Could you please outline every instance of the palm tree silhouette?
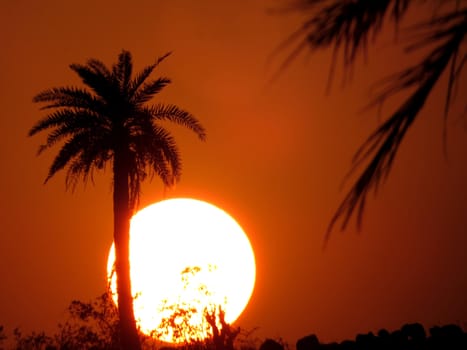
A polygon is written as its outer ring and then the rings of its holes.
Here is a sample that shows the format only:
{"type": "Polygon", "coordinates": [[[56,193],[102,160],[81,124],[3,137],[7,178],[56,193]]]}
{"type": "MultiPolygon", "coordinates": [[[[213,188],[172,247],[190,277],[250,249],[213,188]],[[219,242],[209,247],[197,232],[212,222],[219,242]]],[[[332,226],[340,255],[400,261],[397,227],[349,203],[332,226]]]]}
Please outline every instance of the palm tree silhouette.
{"type": "Polygon", "coordinates": [[[48,89],[38,94],[33,98],[34,102],[46,104],[40,109],[51,111],[29,130],[29,137],[45,130],[49,132],[45,143],[39,147],[39,153],[62,142],[62,147],[51,164],[45,183],[59,171],[67,167],[66,188],[75,187],[79,179],[88,180],[93,175],[93,171],[103,169],[107,162],[112,162],[113,180],[113,190],[114,238],[116,254],[117,285],[121,343],[123,349],[141,349],[134,317],[131,290],[129,255],[129,221],[139,199],[141,182],[148,177],[159,176],[165,186],[171,186],[179,179],[181,172],[181,162],[178,149],[173,136],[158,122],[170,121],[188,128],[202,140],[206,137],[205,129],[193,115],[174,105],[160,104],[150,105],[146,103],[172,81],[164,76],[153,80],[148,80],[152,72],[170,53],[161,57],[134,76],[132,70],[133,66],[131,53],[123,50],[118,57],[118,62],[109,69],[99,60],[91,59],[84,65],[71,63],[70,67],[88,88],[72,87],[61,87],[48,89]]]}
{"type": "MultiPolygon", "coordinates": [[[[462,44],[466,42],[467,26],[467,9],[465,0],[445,1],[433,0],[434,10],[427,19],[412,26],[407,32],[409,43],[406,49],[408,52],[421,49],[428,49],[428,53],[416,64],[392,75],[380,82],[379,91],[368,106],[382,105],[385,100],[401,91],[409,91],[408,97],[366,140],[357,151],[353,159],[353,164],[345,179],[354,174],[358,169],[363,169],[333,216],[328,227],[326,241],[338,219],[342,219],[341,230],[345,229],[352,215],[357,212],[357,225],[360,226],[367,196],[371,190],[377,190],[388,176],[399,148],[409,128],[414,124],[431,92],[446,71],[448,75],[448,83],[445,104],[444,119],[446,120],[452,100],[463,69],[467,62],[467,52],[462,44]]],[[[332,80],[338,54],[342,52],[344,68],[351,69],[359,52],[366,53],[369,41],[374,39],[387,21],[392,21],[396,27],[396,33],[402,19],[410,8],[423,2],[412,0],[296,0],[284,10],[295,10],[307,14],[307,18],[301,27],[286,39],[280,49],[290,44],[296,46],[282,64],[283,69],[306,47],[313,50],[332,48],[333,54],[328,83],[328,89],[332,80]]]]}

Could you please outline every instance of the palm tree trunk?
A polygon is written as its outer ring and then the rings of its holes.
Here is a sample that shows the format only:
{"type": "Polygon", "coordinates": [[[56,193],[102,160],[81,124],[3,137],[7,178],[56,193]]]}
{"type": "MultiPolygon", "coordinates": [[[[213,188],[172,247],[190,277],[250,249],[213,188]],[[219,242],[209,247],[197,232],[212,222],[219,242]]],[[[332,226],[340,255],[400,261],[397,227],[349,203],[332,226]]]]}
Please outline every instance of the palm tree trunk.
{"type": "Polygon", "coordinates": [[[125,153],[115,152],[113,168],[114,176],[113,202],[114,206],[114,237],[116,260],[116,268],[120,337],[120,342],[122,350],[140,350],[141,348],[134,315],[133,306],[133,300],[131,290],[130,264],[129,255],[129,236],[130,220],[128,170],[128,163],[124,154],[125,153]]]}

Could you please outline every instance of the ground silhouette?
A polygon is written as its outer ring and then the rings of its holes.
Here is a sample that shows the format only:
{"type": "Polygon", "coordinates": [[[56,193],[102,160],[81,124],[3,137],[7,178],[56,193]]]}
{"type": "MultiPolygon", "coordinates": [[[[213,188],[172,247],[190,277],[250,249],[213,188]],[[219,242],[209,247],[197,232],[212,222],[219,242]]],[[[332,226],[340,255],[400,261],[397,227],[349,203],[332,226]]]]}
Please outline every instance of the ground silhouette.
{"type": "MultiPolygon", "coordinates": [[[[424,327],[418,323],[404,324],[400,329],[389,331],[383,328],[375,334],[372,332],[357,334],[355,338],[329,343],[321,343],[317,335],[311,334],[298,339],[295,346],[290,346],[281,339],[266,338],[262,341],[257,338],[252,337],[251,332],[245,332],[239,329],[240,335],[234,343],[228,342],[221,344],[214,339],[189,343],[176,346],[162,345],[142,335],[142,349],[147,350],[270,350],[405,350],[467,350],[467,332],[455,324],[450,324],[432,327],[426,332],[424,327]]],[[[60,326],[60,331],[54,335],[48,335],[42,332],[23,335],[17,328],[14,332],[14,338],[9,347],[5,347],[8,338],[3,327],[0,325],[0,350],[83,350],[87,349],[100,350],[115,350],[120,349],[118,338],[117,315],[114,308],[108,309],[108,300],[106,296],[102,296],[97,302],[85,303],[74,301],[70,306],[69,310],[71,318],[68,322],[60,326]]]]}
{"type": "Polygon", "coordinates": [[[467,333],[460,326],[453,324],[431,327],[428,334],[420,323],[404,324],[400,329],[390,332],[385,329],[380,330],[376,335],[371,332],[364,334],[358,334],[354,340],[345,340],[341,342],[325,343],[321,343],[316,335],[312,334],[299,339],[296,344],[296,350],[368,350],[372,349],[389,350],[403,349],[408,350],[456,350],[467,349],[467,333]]]}

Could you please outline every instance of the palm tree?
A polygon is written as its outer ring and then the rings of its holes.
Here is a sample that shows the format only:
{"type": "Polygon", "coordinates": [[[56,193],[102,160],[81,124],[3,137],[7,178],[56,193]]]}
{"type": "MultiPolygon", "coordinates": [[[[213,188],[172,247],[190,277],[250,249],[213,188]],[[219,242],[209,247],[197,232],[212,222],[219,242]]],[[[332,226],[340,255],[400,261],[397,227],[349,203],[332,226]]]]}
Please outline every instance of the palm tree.
{"type": "MultiPolygon", "coordinates": [[[[402,91],[410,91],[407,99],[371,134],[358,150],[353,159],[353,164],[346,178],[363,168],[331,220],[327,232],[326,241],[338,219],[342,219],[341,230],[345,229],[352,215],[357,212],[357,225],[360,226],[367,196],[371,190],[377,190],[388,176],[399,148],[409,128],[414,124],[431,92],[446,71],[448,75],[448,82],[445,105],[444,117],[445,121],[467,58],[465,48],[467,29],[467,0],[432,0],[435,11],[424,21],[416,24],[407,31],[410,42],[406,49],[408,52],[427,48],[428,52],[418,63],[388,77],[379,83],[380,91],[368,106],[380,105],[391,96],[402,91]]],[[[369,39],[374,40],[386,22],[391,20],[397,28],[409,8],[427,1],[412,0],[295,0],[285,10],[299,11],[307,14],[307,19],[299,29],[286,39],[280,48],[290,44],[296,46],[282,64],[283,69],[303,50],[309,48],[313,50],[332,48],[333,54],[328,83],[329,88],[338,54],[342,51],[344,68],[351,69],[359,52],[367,53],[369,39]]]]}
{"type": "Polygon", "coordinates": [[[178,148],[172,135],[160,125],[160,121],[170,121],[188,128],[202,140],[206,137],[205,129],[193,115],[174,105],[160,104],[149,105],[146,103],[172,81],[164,76],[153,80],[147,80],[153,71],[169,54],[163,56],[134,76],[132,70],[133,66],[131,53],[123,50],[118,57],[118,62],[109,69],[99,60],[91,59],[85,64],[71,64],[70,68],[80,77],[86,88],[68,86],[48,89],[36,95],[32,101],[45,104],[41,109],[51,111],[29,130],[29,137],[45,130],[49,132],[45,143],[39,147],[39,154],[61,142],[62,147],[50,166],[45,183],[60,170],[67,168],[66,181],[66,188],[74,187],[79,179],[87,180],[92,177],[94,171],[103,169],[108,162],[112,164],[113,184],[114,244],[115,242],[117,285],[121,343],[123,349],[140,349],[139,340],[133,310],[133,302],[131,291],[129,252],[129,221],[139,199],[141,182],[148,177],[159,176],[165,186],[170,186],[179,180],[181,172],[181,162],[178,148]]]}

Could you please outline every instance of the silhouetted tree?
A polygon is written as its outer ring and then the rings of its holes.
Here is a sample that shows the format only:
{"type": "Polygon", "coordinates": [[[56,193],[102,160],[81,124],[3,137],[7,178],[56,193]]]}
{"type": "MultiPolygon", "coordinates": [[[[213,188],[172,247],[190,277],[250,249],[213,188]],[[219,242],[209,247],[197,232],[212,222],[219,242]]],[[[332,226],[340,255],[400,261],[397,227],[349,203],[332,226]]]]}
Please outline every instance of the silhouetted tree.
{"type": "Polygon", "coordinates": [[[371,350],[375,349],[382,350],[397,350],[401,349],[410,350],[444,350],[451,349],[456,350],[465,349],[467,345],[467,333],[462,330],[459,326],[451,324],[433,327],[430,330],[431,337],[427,337],[424,329],[421,324],[415,323],[405,325],[400,329],[396,330],[391,333],[384,329],[380,330],[376,335],[371,332],[364,334],[357,334],[354,340],[345,340],[339,343],[320,343],[318,339],[315,335],[310,335],[302,338],[297,341],[296,346],[296,350],[329,350],[333,349],[342,350],[371,350]]]}
{"type": "Polygon", "coordinates": [[[7,337],[4,332],[4,328],[1,324],[0,326],[0,349],[4,349],[3,348],[2,344],[3,342],[7,337]]]}
{"type": "MultiPolygon", "coordinates": [[[[342,218],[341,230],[345,229],[352,214],[357,213],[357,224],[359,228],[368,193],[372,190],[376,191],[388,176],[399,148],[409,128],[413,125],[434,87],[445,72],[449,76],[445,104],[444,119],[448,114],[450,105],[455,95],[455,89],[467,60],[467,53],[464,46],[467,29],[467,9],[465,0],[432,0],[435,10],[427,19],[411,27],[409,32],[411,40],[407,48],[408,52],[425,48],[430,50],[418,63],[388,77],[379,84],[380,91],[368,106],[382,105],[385,100],[401,91],[410,91],[409,96],[367,139],[356,152],[351,169],[346,178],[353,174],[359,169],[363,169],[331,220],[326,234],[327,239],[337,221],[342,218]]],[[[410,0],[292,0],[285,10],[295,10],[306,14],[307,18],[303,25],[285,41],[284,45],[293,44],[295,48],[285,61],[283,67],[290,63],[301,51],[308,47],[312,50],[332,48],[333,54],[328,84],[329,89],[338,56],[342,51],[344,68],[347,73],[352,67],[359,52],[366,54],[369,41],[377,37],[386,22],[393,22],[397,29],[408,9],[427,1],[410,0]]]]}
{"type": "Polygon", "coordinates": [[[284,350],[284,345],[279,342],[275,340],[268,338],[260,345],[259,350],[284,350]]]}
{"type": "Polygon", "coordinates": [[[406,324],[402,326],[401,331],[404,336],[410,341],[413,343],[417,344],[422,343],[426,340],[426,333],[424,327],[419,323],[413,323],[411,324],[406,324]]]}
{"type": "Polygon", "coordinates": [[[29,137],[42,131],[50,130],[46,141],[39,149],[39,153],[63,141],[63,145],[52,163],[45,181],[46,182],[59,171],[67,167],[66,188],[74,187],[80,178],[86,181],[93,176],[93,171],[102,170],[107,163],[112,163],[113,182],[114,241],[115,245],[118,303],[121,342],[124,349],[136,350],[140,348],[133,310],[130,275],[129,256],[129,222],[140,195],[140,183],[147,178],[156,175],[161,178],[165,186],[171,186],[179,179],[181,172],[181,162],[178,149],[173,137],[159,122],[170,121],[186,127],[194,132],[202,140],[206,139],[205,129],[193,115],[174,105],[155,104],[151,105],[146,104],[170,82],[170,78],[162,77],[152,80],[147,80],[153,71],[169,54],[163,56],[134,76],[131,52],[123,51],[118,55],[118,62],[109,68],[99,60],[91,59],[85,64],[71,64],[70,68],[79,76],[87,88],[75,87],[61,87],[48,89],[36,95],[32,101],[46,104],[41,108],[51,112],[37,122],[29,132],[29,137]]]}
{"type": "Polygon", "coordinates": [[[54,343],[53,338],[47,335],[43,331],[38,333],[34,332],[27,335],[23,335],[20,329],[16,328],[13,332],[15,340],[15,350],[56,350],[54,343]]]}
{"type": "Polygon", "coordinates": [[[234,350],[234,343],[241,330],[240,327],[234,328],[229,324],[225,320],[225,312],[219,305],[216,311],[216,309],[211,312],[205,312],[204,316],[207,322],[210,326],[212,331],[212,341],[215,350],[234,350]],[[220,323],[220,326],[217,324],[220,323]]]}
{"type": "Polygon", "coordinates": [[[357,334],[355,341],[359,349],[365,350],[376,349],[378,344],[377,343],[377,337],[371,332],[370,332],[366,334],[357,334]]]}
{"type": "Polygon", "coordinates": [[[59,325],[59,329],[57,333],[54,337],[57,349],[96,349],[116,350],[120,348],[119,333],[118,311],[113,302],[110,293],[106,292],[91,302],[84,302],[77,300],[73,300],[68,307],[68,318],[65,323],[59,325]]]}
{"type": "MultiPolygon", "coordinates": [[[[212,292],[205,283],[193,281],[193,278],[203,270],[198,266],[188,266],[181,271],[182,293],[189,295],[189,300],[180,295],[174,300],[164,300],[162,307],[157,311],[165,315],[156,329],[151,332],[156,338],[164,340],[172,339],[175,342],[191,346],[203,344],[207,347],[216,350],[234,350],[234,342],[241,331],[239,327],[233,328],[225,319],[224,303],[219,304],[213,303],[210,299],[212,296],[212,292]]],[[[209,265],[207,269],[214,269],[217,267],[209,265]]]]}
{"type": "Polygon", "coordinates": [[[320,343],[318,338],[315,334],[311,334],[297,340],[296,345],[296,349],[299,350],[315,350],[320,348],[320,343]]]}

